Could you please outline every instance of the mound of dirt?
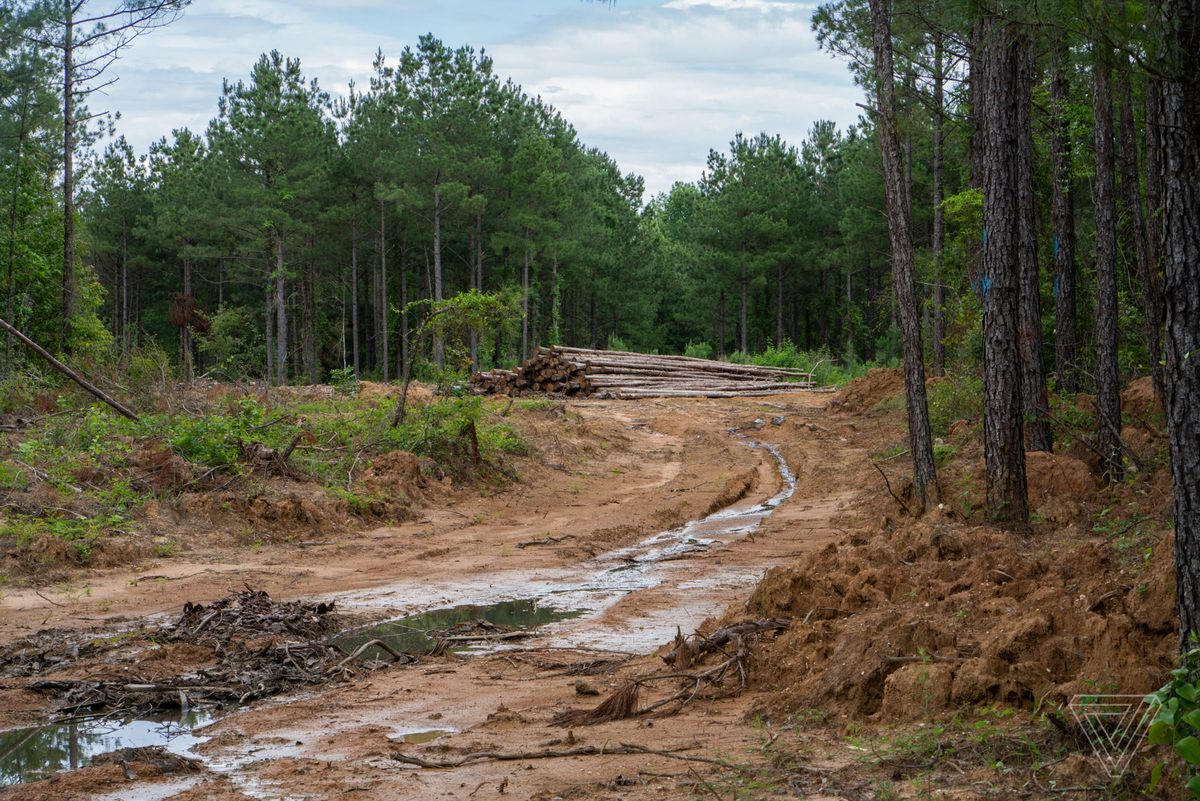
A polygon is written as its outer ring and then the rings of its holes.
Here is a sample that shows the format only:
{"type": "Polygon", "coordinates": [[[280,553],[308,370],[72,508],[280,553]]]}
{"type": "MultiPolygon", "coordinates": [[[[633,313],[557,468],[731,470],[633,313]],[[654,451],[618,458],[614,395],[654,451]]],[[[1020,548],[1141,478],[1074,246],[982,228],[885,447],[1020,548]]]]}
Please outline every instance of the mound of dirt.
{"type": "Polygon", "coordinates": [[[191,466],[186,460],[174,453],[167,443],[160,440],[151,440],[139,445],[127,458],[129,466],[137,472],[137,481],[156,491],[180,487],[193,481],[195,477],[191,466]]]}
{"type": "Polygon", "coordinates": [[[882,401],[903,393],[905,388],[903,374],[899,369],[879,368],[871,368],[865,377],[856,379],[846,386],[830,403],[831,407],[842,409],[848,411],[864,411],[872,408],[882,401]]]}
{"type": "Polygon", "coordinates": [[[422,473],[420,460],[414,454],[404,451],[392,451],[380,455],[370,464],[358,480],[357,485],[361,493],[371,496],[409,501],[419,498],[427,483],[422,473]]]}
{"type": "MultiPolygon", "coordinates": [[[[398,384],[367,381],[360,381],[358,395],[359,399],[377,403],[385,399],[396,398],[400,396],[402,387],[398,384]]],[[[406,403],[410,406],[423,406],[432,402],[434,398],[432,388],[422,383],[412,382],[409,386],[406,403]]]]}
{"type": "Polygon", "coordinates": [[[1089,464],[1070,455],[1056,454],[1040,451],[1026,452],[1026,472],[1029,502],[1033,511],[1051,522],[1062,524],[1070,523],[1079,516],[1082,503],[1091,498],[1101,484],[1089,464]]]}
{"type": "Polygon", "coordinates": [[[1130,382],[1121,392],[1121,411],[1130,418],[1135,425],[1152,426],[1160,424],[1163,418],[1163,409],[1162,404],[1155,390],[1151,376],[1146,376],[1130,382]]]}
{"type": "MultiPolygon", "coordinates": [[[[915,719],[965,704],[1004,703],[1027,705],[1038,699],[1061,700],[1083,691],[1141,693],[1156,689],[1175,662],[1173,546],[1168,534],[1157,541],[1150,561],[1134,573],[1103,539],[1068,527],[1042,540],[980,526],[920,521],[889,531],[858,532],[790,566],[769,571],[740,614],[794,619],[790,629],[760,654],[755,679],[772,688],[765,710],[815,708],[882,720],[915,719]]],[[[1087,486],[1082,470],[1068,463],[1063,486],[1087,486]]]]}

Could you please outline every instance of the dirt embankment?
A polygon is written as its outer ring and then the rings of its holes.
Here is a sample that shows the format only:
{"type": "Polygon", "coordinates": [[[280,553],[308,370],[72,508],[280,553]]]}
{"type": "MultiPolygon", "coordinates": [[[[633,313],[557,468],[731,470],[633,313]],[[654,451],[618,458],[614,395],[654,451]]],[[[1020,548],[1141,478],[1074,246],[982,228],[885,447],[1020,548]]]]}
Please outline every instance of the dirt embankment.
{"type": "MultiPolygon", "coordinates": [[[[768,573],[739,614],[792,618],[795,624],[763,653],[757,675],[770,694],[758,707],[765,711],[816,709],[853,718],[886,721],[918,720],[970,705],[1009,704],[1024,708],[1064,702],[1078,692],[1144,693],[1159,687],[1174,663],[1176,649],[1173,548],[1161,475],[1150,462],[1152,448],[1139,448],[1146,463],[1130,484],[1107,489],[1087,462],[1068,455],[1029,452],[1026,458],[1034,529],[1023,535],[981,524],[982,460],[969,420],[957,428],[960,456],[942,471],[944,506],[914,521],[877,487],[863,494],[843,524],[849,532],[837,542],[768,573]]],[[[867,378],[853,383],[830,405],[843,420],[903,390],[899,373],[873,370],[867,378]]],[[[1152,424],[1157,406],[1146,378],[1125,390],[1126,406],[1134,421],[1124,429],[1127,441],[1160,443],[1163,435],[1152,424]]],[[[854,421],[882,442],[896,435],[896,415],[875,415],[874,422],[854,421]]]]}

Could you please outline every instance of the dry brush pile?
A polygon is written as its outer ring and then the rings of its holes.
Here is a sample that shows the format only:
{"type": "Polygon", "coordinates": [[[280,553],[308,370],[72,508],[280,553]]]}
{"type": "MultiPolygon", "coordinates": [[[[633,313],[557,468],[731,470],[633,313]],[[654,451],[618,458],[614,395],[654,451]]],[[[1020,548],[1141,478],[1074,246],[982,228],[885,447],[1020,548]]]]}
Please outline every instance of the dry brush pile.
{"type": "Polygon", "coordinates": [[[799,369],[740,364],[675,355],[655,355],[564,347],[541,348],[515,370],[495,370],[475,374],[471,380],[473,390],[480,394],[517,395],[527,393],[621,399],[664,397],[725,397],[766,395],[809,388],[813,385],[811,373],[799,369]]]}

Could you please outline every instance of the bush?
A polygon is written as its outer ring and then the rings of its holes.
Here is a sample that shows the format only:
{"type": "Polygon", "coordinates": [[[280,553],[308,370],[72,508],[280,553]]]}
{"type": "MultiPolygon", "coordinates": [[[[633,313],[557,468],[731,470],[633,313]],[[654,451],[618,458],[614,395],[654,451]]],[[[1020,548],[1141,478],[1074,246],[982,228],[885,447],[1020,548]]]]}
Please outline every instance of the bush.
{"type": "Polygon", "coordinates": [[[198,348],[210,365],[208,373],[231,380],[237,380],[250,376],[261,375],[265,359],[265,347],[259,326],[253,314],[245,307],[222,307],[210,317],[211,329],[207,335],[197,335],[198,348]]]}
{"type": "Polygon", "coordinates": [[[713,346],[707,342],[689,342],[684,350],[683,355],[688,357],[706,359],[712,359],[715,352],[713,346]]]}
{"type": "Polygon", "coordinates": [[[983,418],[983,378],[972,376],[947,376],[939,380],[930,382],[928,386],[928,401],[930,421],[932,432],[935,437],[943,437],[947,435],[950,427],[955,421],[963,420],[976,424],[983,418]]]}

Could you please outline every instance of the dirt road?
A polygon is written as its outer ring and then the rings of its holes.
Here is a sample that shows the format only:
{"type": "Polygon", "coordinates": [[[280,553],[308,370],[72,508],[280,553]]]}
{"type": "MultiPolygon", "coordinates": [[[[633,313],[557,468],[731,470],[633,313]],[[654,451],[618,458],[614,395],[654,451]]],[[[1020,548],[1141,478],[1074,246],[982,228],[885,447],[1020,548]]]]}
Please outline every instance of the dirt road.
{"type": "MultiPolygon", "coordinates": [[[[368,678],[252,705],[197,730],[188,754],[201,758],[206,770],[191,776],[130,781],[118,765],[97,766],[10,791],[15,798],[241,799],[248,798],[652,798],[680,785],[680,776],[703,773],[711,764],[676,757],[746,761],[763,745],[763,733],[745,716],[754,699],[747,693],[661,720],[640,718],[569,730],[550,723],[564,709],[594,705],[597,699],[577,695],[577,680],[606,695],[626,677],[662,665],[653,652],[679,629],[686,633],[742,600],[764,569],[829,543],[838,531],[835,519],[869,468],[865,449],[823,418],[826,394],[800,393],[763,399],[580,402],[548,416],[539,439],[540,464],[528,468],[517,485],[490,493],[471,488],[438,487],[421,518],[408,524],[291,545],[189,552],[138,569],[98,572],[52,596],[25,590],[4,597],[0,637],[5,642],[48,626],[103,630],[179,609],[184,601],[208,601],[249,584],[277,596],[331,599],[363,621],[392,619],[431,609],[522,600],[569,615],[513,649],[435,659],[372,673],[368,678]],[[476,762],[453,770],[420,769],[393,759],[396,752],[428,758],[479,751],[533,752],[561,748],[611,748],[619,742],[657,751],[681,749],[674,757],[646,753],[476,762]],[[612,665],[585,679],[573,675],[584,662],[612,665]]],[[[29,700],[8,692],[5,724],[37,712],[29,700]]]]}

